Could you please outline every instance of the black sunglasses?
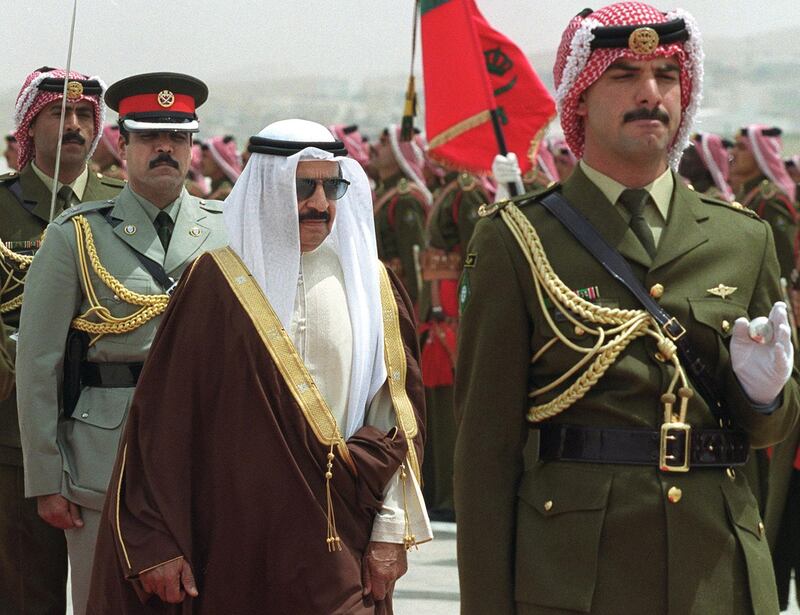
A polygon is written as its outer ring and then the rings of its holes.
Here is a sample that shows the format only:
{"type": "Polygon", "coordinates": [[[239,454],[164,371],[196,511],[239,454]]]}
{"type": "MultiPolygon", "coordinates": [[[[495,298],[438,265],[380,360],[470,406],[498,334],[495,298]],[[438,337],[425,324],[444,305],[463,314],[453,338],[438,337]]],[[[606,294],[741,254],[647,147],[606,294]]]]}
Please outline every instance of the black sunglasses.
{"type": "Polygon", "coordinates": [[[325,198],[329,200],[337,200],[342,198],[345,194],[350,184],[348,180],[341,178],[328,178],[324,179],[302,178],[296,178],[296,192],[298,201],[302,201],[311,197],[314,193],[318,184],[322,184],[325,198]]]}

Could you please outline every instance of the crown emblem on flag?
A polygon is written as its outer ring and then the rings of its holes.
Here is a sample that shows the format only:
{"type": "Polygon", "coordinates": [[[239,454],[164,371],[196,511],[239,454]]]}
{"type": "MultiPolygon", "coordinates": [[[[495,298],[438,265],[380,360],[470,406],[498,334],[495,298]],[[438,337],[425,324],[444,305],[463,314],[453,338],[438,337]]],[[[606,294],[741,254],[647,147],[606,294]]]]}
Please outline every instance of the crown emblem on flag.
{"type": "Polygon", "coordinates": [[[628,42],[629,49],[638,55],[647,55],[652,53],[658,47],[660,40],[658,33],[653,28],[647,27],[642,27],[634,30],[630,35],[628,42]]]}
{"type": "Polygon", "coordinates": [[[83,94],[84,89],[82,84],[77,81],[69,81],[67,84],[67,98],[70,100],[75,100],[80,98],[83,94]]]}
{"type": "Polygon", "coordinates": [[[513,68],[513,63],[509,56],[500,49],[499,47],[483,51],[487,68],[490,74],[501,76],[513,68]]]}
{"type": "Polygon", "coordinates": [[[175,97],[172,91],[166,89],[159,92],[157,98],[158,103],[161,107],[168,108],[172,106],[175,101],[175,97]]]}

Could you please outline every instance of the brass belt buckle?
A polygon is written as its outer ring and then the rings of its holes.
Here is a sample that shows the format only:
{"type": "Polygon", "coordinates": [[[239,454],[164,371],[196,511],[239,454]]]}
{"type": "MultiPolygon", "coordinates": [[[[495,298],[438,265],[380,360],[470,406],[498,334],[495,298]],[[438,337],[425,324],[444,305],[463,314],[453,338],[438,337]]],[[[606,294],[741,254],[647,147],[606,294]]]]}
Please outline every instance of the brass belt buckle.
{"type": "Polygon", "coordinates": [[[685,329],[681,324],[675,317],[671,317],[667,322],[662,325],[662,328],[665,334],[673,341],[678,341],[686,333],[685,329]],[[672,330],[675,326],[679,330],[674,334],[672,330]]]}
{"type": "Polygon", "coordinates": [[[661,425],[660,436],[659,469],[666,472],[688,472],[689,468],[691,433],[691,425],[681,422],[668,422],[661,425]],[[680,458],[676,453],[676,443],[682,440],[683,444],[683,454],[680,458]]]}

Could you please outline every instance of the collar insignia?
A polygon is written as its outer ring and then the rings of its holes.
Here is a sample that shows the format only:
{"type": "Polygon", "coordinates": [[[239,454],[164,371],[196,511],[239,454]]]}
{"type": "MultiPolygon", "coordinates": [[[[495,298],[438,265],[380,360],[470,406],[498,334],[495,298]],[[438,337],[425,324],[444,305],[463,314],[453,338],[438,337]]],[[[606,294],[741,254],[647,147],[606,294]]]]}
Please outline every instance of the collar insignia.
{"type": "Polygon", "coordinates": [[[634,30],[630,35],[628,42],[629,49],[638,55],[647,55],[652,53],[658,47],[660,39],[658,33],[652,28],[646,27],[642,27],[634,30]]]}
{"type": "Polygon", "coordinates": [[[712,288],[706,290],[706,292],[719,297],[723,299],[727,299],[731,295],[739,288],[737,287],[731,287],[720,284],[716,287],[712,288]]]}

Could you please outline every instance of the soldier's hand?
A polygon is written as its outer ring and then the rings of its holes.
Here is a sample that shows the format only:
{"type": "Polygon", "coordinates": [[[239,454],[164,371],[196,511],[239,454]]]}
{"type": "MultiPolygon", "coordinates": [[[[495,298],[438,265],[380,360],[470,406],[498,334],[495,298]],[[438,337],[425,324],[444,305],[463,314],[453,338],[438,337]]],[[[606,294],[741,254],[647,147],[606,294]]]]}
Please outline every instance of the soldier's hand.
{"type": "Polygon", "coordinates": [[[509,198],[510,194],[507,184],[514,184],[517,190],[517,194],[522,194],[524,190],[521,177],[521,172],[516,155],[512,152],[504,156],[499,154],[495,156],[492,166],[492,173],[497,183],[497,191],[495,197],[497,201],[505,200],[509,198]]]}
{"type": "Polygon", "coordinates": [[[753,402],[760,404],[769,404],[776,399],[791,375],[794,351],[791,339],[791,330],[788,320],[786,303],[776,302],[771,311],[768,319],[760,317],[750,321],[743,317],[736,320],[731,338],[730,347],[732,367],[744,391],[753,402]],[[752,335],[751,329],[767,332],[772,331],[771,336],[763,333],[756,336],[752,335]]]}
{"type": "Polygon", "coordinates": [[[199,595],[190,565],[183,557],[156,567],[140,575],[139,579],[145,592],[158,595],[161,600],[168,603],[179,603],[183,601],[187,594],[193,598],[199,595]]]}
{"type": "Polygon", "coordinates": [[[53,494],[37,497],[37,510],[39,515],[44,521],[53,526],[60,529],[71,529],[83,527],[84,523],[81,516],[79,507],[59,494],[53,494]]]}
{"type": "Polygon", "coordinates": [[[371,595],[377,601],[383,600],[392,593],[395,581],[407,572],[407,562],[405,545],[401,544],[378,542],[369,542],[362,562],[363,596],[371,595]]]}

